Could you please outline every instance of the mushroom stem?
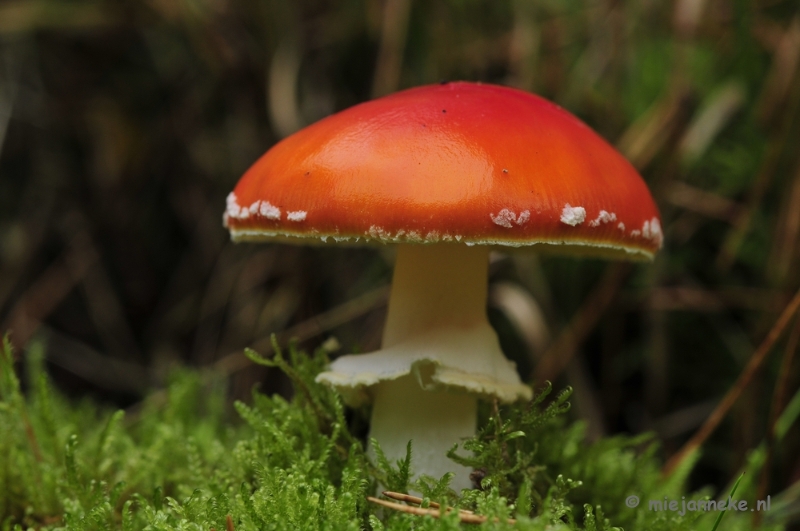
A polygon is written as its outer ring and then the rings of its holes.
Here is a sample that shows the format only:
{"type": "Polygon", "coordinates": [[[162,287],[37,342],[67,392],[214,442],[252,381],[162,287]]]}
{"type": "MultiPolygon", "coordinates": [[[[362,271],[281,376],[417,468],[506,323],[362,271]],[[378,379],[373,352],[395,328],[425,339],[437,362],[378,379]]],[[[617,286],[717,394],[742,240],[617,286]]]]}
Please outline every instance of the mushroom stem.
{"type": "Polygon", "coordinates": [[[445,245],[402,245],[398,246],[387,317],[381,347],[385,349],[436,329],[447,328],[471,328],[482,323],[487,323],[486,311],[488,264],[489,250],[483,246],[445,245]]]}
{"type": "MultiPolygon", "coordinates": [[[[447,351],[466,358],[499,351],[497,340],[487,321],[486,310],[488,264],[488,249],[484,247],[468,247],[461,245],[403,245],[398,248],[387,318],[383,336],[383,349],[399,346],[416,338],[429,337],[431,341],[414,345],[423,356],[435,360],[447,351]],[[475,336],[470,351],[454,352],[452,345],[443,345],[453,333],[457,335],[475,336]]],[[[463,390],[448,389],[431,381],[431,373],[436,369],[432,363],[417,362],[411,374],[392,380],[384,380],[373,388],[374,403],[371,424],[371,436],[375,438],[391,461],[404,457],[408,439],[413,440],[413,471],[440,478],[445,472],[456,472],[451,486],[456,489],[469,488],[471,484],[469,477],[470,470],[447,459],[445,454],[456,443],[475,434],[477,419],[477,399],[463,390]]]]}
{"type": "Polygon", "coordinates": [[[477,422],[477,397],[468,394],[444,391],[425,391],[412,374],[397,379],[384,381],[374,387],[375,401],[373,407],[369,436],[376,438],[391,464],[405,457],[407,442],[412,440],[412,471],[415,479],[424,474],[438,479],[448,472],[456,473],[450,486],[457,491],[471,487],[470,469],[446,459],[447,453],[453,445],[468,437],[474,436],[477,422]]]}
{"type": "Polygon", "coordinates": [[[371,432],[391,462],[404,458],[408,440],[413,440],[414,457],[412,466],[416,475],[425,474],[439,478],[448,471],[457,475],[451,485],[455,489],[470,488],[469,470],[449,460],[445,455],[452,446],[475,434],[478,398],[496,398],[503,402],[531,398],[531,389],[520,382],[513,363],[504,358],[495,332],[488,322],[486,312],[488,253],[487,248],[450,244],[434,245],[399,245],[382,347],[377,353],[339,356],[317,380],[339,389],[347,403],[357,406],[373,398],[371,432]]]}

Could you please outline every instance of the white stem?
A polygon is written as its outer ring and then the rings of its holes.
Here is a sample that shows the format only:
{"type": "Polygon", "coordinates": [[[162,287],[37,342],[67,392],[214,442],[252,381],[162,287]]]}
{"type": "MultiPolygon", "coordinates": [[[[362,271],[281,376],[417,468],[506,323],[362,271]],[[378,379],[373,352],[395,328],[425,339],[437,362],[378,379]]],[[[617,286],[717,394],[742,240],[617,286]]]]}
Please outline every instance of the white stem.
{"type": "Polygon", "coordinates": [[[412,440],[412,470],[414,479],[423,474],[439,479],[447,472],[456,473],[450,486],[457,491],[471,487],[469,476],[471,470],[448,459],[446,455],[452,446],[465,438],[475,435],[477,420],[477,397],[468,394],[443,391],[424,391],[412,374],[396,379],[382,382],[374,388],[375,395],[370,428],[370,436],[376,439],[392,464],[405,457],[407,442],[412,440]]]}
{"type": "Polygon", "coordinates": [[[399,245],[382,347],[377,353],[339,356],[317,380],[337,389],[349,405],[358,406],[370,400],[374,402],[370,435],[377,439],[390,461],[404,458],[408,440],[413,440],[414,457],[412,463],[416,475],[425,474],[439,478],[446,472],[456,472],[452,488],[470,488],[469,470],[447,459],[446,453],[452,446],[475,434],[478,398],[496,398],[503,402],[531,398],[531,389],[521,383],[513,363],[504,358],[496,335],[486,317],[488,249],[452,244],[432,245],[399,245]]]}
{"type": "Polygon", "coordinates": [[[382,349],[386,349],[411,338],[423,335],[435,329],[448,328],[471,328],[487,321],[486,313],[488,262],[488,248],[481,246],[443,245],[402,245],[398,246],[387,317],[383,335],[382,349]]]}
{"type": "MultiPolygon", "coordinates": [[[[482,351],[499,351],[497,340],[488,324],[486,313],[488,254],[487,248],[452,245],[417,246],[401,245],[398,250],[382,348],[386,349],[425,336],[441,339],[440,331],[448,338],[452,333],[481,336],[472,352],[460,352],[464,357],[480,356],[482,351]]],[[[446,459],[446,453],[455,444],[475,434],[477,418],[477,398],[462,391],[431,389],[430,374],[434,367],[421,365],[416,372],[396,379],[383,381],[371,389],[374,399],[370,435],[376,439],[391,462],[404,457],[408,440],[413,440],[413,468],[416,475],[425,474],[438,478],[447,472],[457,473],[451,485],[456,490],[470,488],[469,469],[446,459]]],[[[431,349],[431,357],[452,347],[435,341],[430,345],[422,345],[421,349],[431,349]]]]}

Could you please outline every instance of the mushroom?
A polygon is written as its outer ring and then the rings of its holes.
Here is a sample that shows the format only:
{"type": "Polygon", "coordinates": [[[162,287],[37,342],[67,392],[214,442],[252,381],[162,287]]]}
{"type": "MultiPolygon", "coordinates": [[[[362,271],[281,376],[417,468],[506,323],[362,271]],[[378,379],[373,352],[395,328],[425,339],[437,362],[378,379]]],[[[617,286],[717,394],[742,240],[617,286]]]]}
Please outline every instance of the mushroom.
{"type": "Polygon", "coordinates": [[[317,380],[337,389],[350,406],[373,402],[370,432],[390,459],[403,458],[408,440],[413,440],[415,473],[437,476],[454,471],[453,488],[469,488],[469,470],[446,459],[446,452],[456,443],[475,434],[478,400],[495,398],[504,403],[531,398],[531,389],[521,382],[513,363],[505,359],[486,314],[488,256],[490,249],[531,246],[587,256],[637,260],[650,260],[662,244],[659,215],[648,189],[636,170],[612,147],[578,119],[553,103],[519,90],[492,85],[458,82],[414,88],[355,106],[313,124],[277,143],[250,168],[229,196],[224,221],[234,241],[258,241],[399,244],[381,349],[374,353],[340,356],[317,380]]]}

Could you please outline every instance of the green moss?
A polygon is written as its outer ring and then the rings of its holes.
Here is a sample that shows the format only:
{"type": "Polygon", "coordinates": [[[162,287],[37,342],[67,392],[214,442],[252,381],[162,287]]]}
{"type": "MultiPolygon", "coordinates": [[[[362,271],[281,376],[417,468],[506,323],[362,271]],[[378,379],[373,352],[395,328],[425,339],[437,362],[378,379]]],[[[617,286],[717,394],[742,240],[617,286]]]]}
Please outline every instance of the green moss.
{"type": "MultiPolygon", "coordinates": [[[[367,461],[363,443],[350,434],[343,406],[335,393],[314,383],[314,376],[329,362],[324,349],[309,357],[293,348],[268,360],[249,352],[253,361],[279,368],[290,377],[296,390],[291,401],[254,392],[251,404],[235,403],[236,415],[226,415],[225,388],[211,376],[185,370],[174,375],[165,391],[151,395],[140,408],[129,413],[108,411],[89,403],[72,404],[54,392],[41,366],[41,350],[32,349],[27,356],[31,391],[25,396],[15,373],[10,345],[5,341],[0,364],[0,513],[1,529],[112,530],[223,530],[230,514],[236,530],[275,529],[430,530],[461,529],[456,512],[436,519],[380,510],[366,500],[379,483],[398,491],[408,491],[414,463],[412,443],[404,460],[391,464],[376,447],[377,464],[367,461]]],[[[482,478],[480,489],[454,493],[448,487],[449,478],[421,478],[412,488],[424,496],[423,507],[434,501],[471,510],[490,518],[481,527],[499,529],[600,531],[614,529],[654,530],[711,529],[718,513],[648,511],[647,500],[706,498],[708,493],[685,493],[683,487],[693,460],[667,480],[660,479],[655,443],[648,437],[612,437],[588,445],[581,422],[567,422],[569,389],[551,399],[549,386],[539,392],[531,403],[508,407],[486,406],[479,435],[449,452],[454,461],[474,467],[482,478]],[[643,501],[636,509],[625,505],[631,495],[643,501]]],[[[752,525],[751,514],[728,513],[719,529],[747,529],[752,525]]],[[[752,496],[752,481],[740,485],[741,500],[752,496]]]]}

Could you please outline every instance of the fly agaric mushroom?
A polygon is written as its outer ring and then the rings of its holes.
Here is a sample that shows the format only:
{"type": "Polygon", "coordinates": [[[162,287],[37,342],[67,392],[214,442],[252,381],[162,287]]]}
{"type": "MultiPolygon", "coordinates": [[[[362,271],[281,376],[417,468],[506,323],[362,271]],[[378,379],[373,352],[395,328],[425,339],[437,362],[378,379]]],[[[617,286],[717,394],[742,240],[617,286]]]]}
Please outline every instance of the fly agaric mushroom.
{"type": "Polygon", "coordinates": [[[235,241],[398,243],[391,295],[381,349],[375,353],[340,356],[318,380],[337,389],[350,406],[373,401],[371,433],[391,460],[404,457],[407,441],[414,440],[414,471],[438,477],[449,471],[456,472],[453,488],[469,487],[469,471],[447,460],[446,453],[457,441],[475,434],[478,398],[496,398],[503,402],[531,398],[531,389],[520,381],[513,363],[505,358],[486,316],[488,254],[491,248],[535,246],[584,255],[633,260],[650,260],[662,244],[659,214],[648,189],[636,170],[610,145],[579,120],[556,105],[529,93],[498,86],[460,82],[415,88],[355,106],[315,123],[279,142],[248,170],[228,198],[224,221],[235,241]]]}

